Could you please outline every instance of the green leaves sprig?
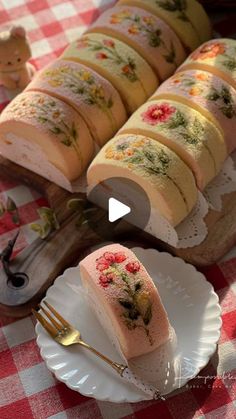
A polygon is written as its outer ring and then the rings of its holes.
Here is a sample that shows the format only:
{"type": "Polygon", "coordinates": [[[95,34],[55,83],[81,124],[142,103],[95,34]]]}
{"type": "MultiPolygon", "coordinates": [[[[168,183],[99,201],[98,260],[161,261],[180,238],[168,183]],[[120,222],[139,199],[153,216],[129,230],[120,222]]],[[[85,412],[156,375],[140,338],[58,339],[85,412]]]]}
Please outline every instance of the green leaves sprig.
{"type": "Polygon", "coordinates": [[[45,239],[51,232],[59,229],[60,227],[59,223],[56,217],[55,212],[50,208],[46,207],[42,207],[37,210],[37,211],[40,217],[41,223],[32,223],[30,226],[31,229],[37,233],[43,239],[45,239]]]}
{"type": "Polygon", "coordinates": [[[1,218],[4,214],[8,213],[11,215],[12,221],[14,224],[19,225],[20,223],[20,219],[18,209],[16,204],[12,198],[11,197],[7,197],[7,199],[6,203],[2,203],[4,202],[0,201],[0,216],[1,218]]]}

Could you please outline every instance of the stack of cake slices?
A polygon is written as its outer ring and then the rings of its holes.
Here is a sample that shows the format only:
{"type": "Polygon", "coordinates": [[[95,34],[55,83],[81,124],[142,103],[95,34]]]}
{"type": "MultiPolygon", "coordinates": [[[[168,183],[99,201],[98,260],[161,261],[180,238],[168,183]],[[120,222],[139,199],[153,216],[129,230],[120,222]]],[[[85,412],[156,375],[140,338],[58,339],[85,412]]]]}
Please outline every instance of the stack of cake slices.
{"type": "MultiPolygon", "coordinates": [[[[120,0],[116,6],[107,10],[87,31],[81,38],[68,46],[62,55],[37,74],[25,91],[14,99],[1,115],[0,122],[0,151],[3,156],[43,176],[65,188],[82,174],[91,161],[96,151],[115,135],[127,120],[129,115],[136,111],[156,90],[160,83],[168,78],[184,60],[186,56],[203,42],[211,38],[211,28],[208,17],[200,4],[194,0],[187,0],[182,3],[172,0],[173,7],[168,7],[169,3],[162,0],[120,0]]],[[[199,182],[204,185],[218,169],[218,159],[214,170],[207,152],[198,162],[190,151],[182,152],[184,159],[182,165],[186,165],[186,159],[192,162],[195,172],[202,170],[202,164],[209,165],[209,172],[205,180],[200,177],[199,182]]],[[[223,147],[217,138],[208,141],[217,144],[216,154],[223,147]]],[[[214,137],[214,128],[210,129],[210,137],[214,137]]],[[[181,102],[181,110],[185,106],[181,102]]],[[[175,147],[170,148],[175,151],[175,147]]]]}
{"type": "Polygon", "coordinates": [[[176,226],[186,217],[197,202],[198,190],[202,191],[220,171],[226,158],[236,147],[236,139],[235,135],[236,119],[236,41],[228,39],[217,39],[205,43],[191,54],[172,77],[165,81],[156,91],[148,101],[137,110],[133,114],[113,139],[109,141],[97,155],[88,170],[88,183],[90,189],[108,178],[118,176],[133,180],[144,188],[150,200],[151,206],[167,219],[172,226],[176,226]]]}

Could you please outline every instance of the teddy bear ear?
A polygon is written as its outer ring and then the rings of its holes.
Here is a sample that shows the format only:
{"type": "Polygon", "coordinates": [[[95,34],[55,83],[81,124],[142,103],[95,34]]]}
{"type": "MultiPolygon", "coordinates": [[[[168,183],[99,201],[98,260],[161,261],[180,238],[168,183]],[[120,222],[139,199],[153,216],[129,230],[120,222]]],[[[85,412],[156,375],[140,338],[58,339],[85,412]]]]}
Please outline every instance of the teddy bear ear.
{"type": "Polygon", "coordinates": [[[10,31],[11,35],[15,37],[25,38],[26,37],[26,33],[25,29],[21,26],[13,26],[10,31]]]}

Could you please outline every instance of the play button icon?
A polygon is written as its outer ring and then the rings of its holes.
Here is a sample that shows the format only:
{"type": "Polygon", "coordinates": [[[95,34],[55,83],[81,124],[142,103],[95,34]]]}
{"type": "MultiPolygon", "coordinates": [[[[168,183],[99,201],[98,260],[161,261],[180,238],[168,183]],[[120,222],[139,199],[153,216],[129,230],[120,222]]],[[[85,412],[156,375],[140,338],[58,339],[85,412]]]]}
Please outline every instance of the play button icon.
{"type": "Polygon", "coordinates": [[[131,212],[131,208],[118,200],[114,198],[109,198],[108,211],[108,218],[110,222],[112,222],[116,221],[121,218],[125,216],[131,212]]]}
{"type": "Polygon", "coordinates": [[[119,177],[113,177],[102,180],[94,185],[91,183],[87,189],[87,197],[89,202],[104,210],[104,217],[102,221],[96,221],[94,215],[99,216],[99,213],[95,211],[89,212],[86,214],[89,225],[92,230],[103,239],[108,240],[113,240],[119,234],[126,234],[127,231],[128,236],[132,235],[131,231],[144,230],[149,220],[151,212],[150,202],[146,192],[140,185],[130,179],[119,177]]]}

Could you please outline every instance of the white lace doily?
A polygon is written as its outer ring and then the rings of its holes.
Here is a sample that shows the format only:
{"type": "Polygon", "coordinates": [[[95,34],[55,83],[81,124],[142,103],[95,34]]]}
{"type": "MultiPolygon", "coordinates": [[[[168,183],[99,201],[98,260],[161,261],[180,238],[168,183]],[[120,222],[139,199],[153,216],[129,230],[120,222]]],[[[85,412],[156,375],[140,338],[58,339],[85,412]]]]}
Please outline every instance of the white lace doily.
{"type": "Polygon", "coordinates": [[[227,159],[225,163],[223,168],[219,174],[206,188],[203,193],[209,205],[209,208],[219,211],[221,211],[222,207],[222,195],[235,191],[236,173],[235,166],[236,156],[236,152],[227,159]]]}

